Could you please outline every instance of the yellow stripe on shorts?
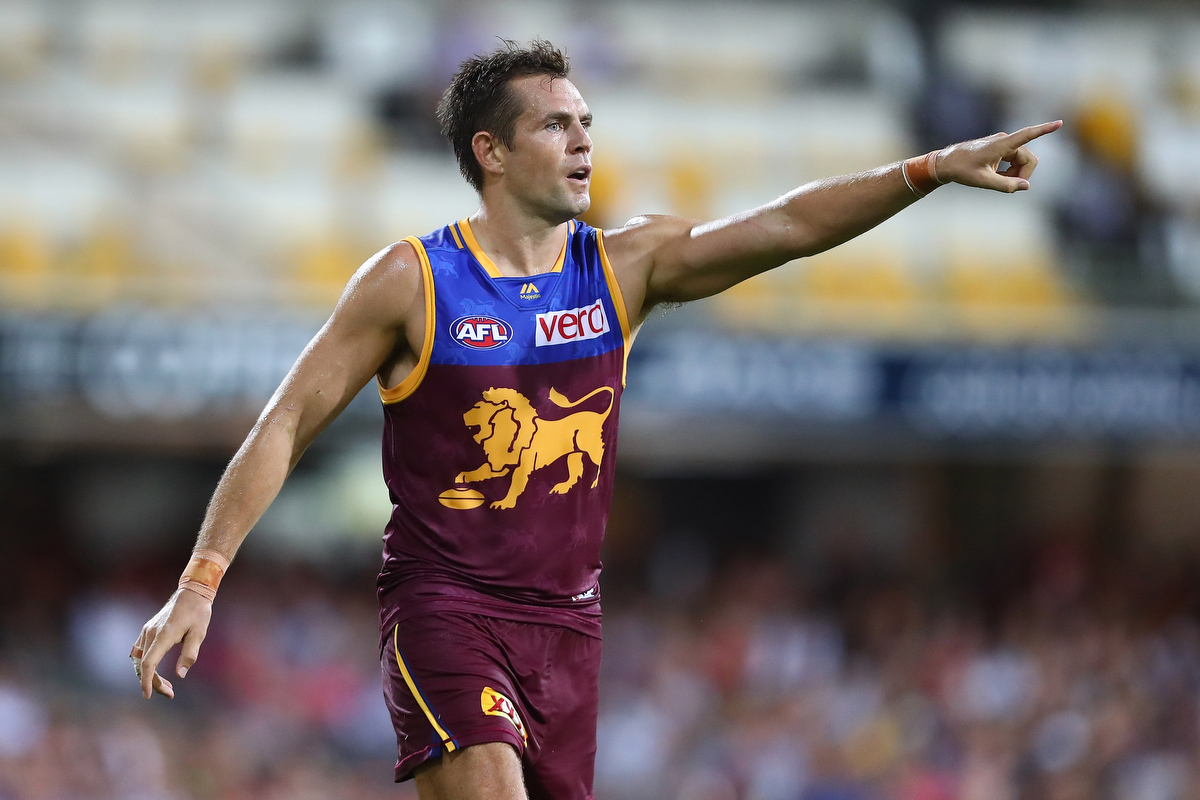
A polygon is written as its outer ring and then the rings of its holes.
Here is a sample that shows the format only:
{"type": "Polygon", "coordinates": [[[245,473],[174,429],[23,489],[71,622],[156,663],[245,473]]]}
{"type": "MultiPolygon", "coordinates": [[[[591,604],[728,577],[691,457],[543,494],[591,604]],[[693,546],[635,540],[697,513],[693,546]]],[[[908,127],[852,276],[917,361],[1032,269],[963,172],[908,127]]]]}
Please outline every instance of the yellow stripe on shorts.
{"type": "Polygon", "coordinates": [[[452,752],[457,749],[452,737],[441,725],[427,704],[422,694],[418,688],[400,653],[398,646],[398,623],[394,629],[394,647],[398,666],[407,686],[433,728],[441,739],[448,752],[452,752]]]}

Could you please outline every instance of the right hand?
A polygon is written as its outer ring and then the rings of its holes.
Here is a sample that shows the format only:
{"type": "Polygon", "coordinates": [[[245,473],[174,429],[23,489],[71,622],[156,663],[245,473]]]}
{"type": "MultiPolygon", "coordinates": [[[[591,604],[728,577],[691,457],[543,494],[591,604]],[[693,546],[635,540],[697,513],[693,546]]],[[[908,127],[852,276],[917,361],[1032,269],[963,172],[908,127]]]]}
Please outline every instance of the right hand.
{"type": "Polygon", "coordinates": [[[1035,139],[1058,130],[1063,124],[1062,120],[1022,128],[1013,134],[999,133],[979,139],[959,143],[942,149],[935,160],[936,177],[943,183],[951,182],[1008,193],[1029,190],[1029,179],[1039,161],[1026,145],[1035,139]],[[1005,171],[998,170],[1002,161],[1010,165],[1005,171]]]}
{"type": "Polygon", "coordinates": [[[176,674],[182,679],[197,659],[200,646],[206,635],[211,616],[212,603],[195,592],[185,589],[178,589],[158,613],[145,624],[130,653],[137,675],[140,680],[144,698],[149,699],[153,691],[173,699],[174,691],[172,684],[156,672],[159,662],[174,645],[182,641],[183,645],[176,667],[176,674]]]}

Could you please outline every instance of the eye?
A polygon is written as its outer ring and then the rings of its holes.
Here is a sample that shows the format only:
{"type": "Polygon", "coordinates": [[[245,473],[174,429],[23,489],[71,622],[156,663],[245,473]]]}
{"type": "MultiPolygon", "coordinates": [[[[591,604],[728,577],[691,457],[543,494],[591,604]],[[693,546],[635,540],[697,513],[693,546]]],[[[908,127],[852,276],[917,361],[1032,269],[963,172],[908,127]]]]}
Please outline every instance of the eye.
{"type": "Polygon", "coordinates": [[[550,123],[547,127],[548,130],[557,131],[561,130],[562,126],[560,122],[555,121],[550,123]]]}

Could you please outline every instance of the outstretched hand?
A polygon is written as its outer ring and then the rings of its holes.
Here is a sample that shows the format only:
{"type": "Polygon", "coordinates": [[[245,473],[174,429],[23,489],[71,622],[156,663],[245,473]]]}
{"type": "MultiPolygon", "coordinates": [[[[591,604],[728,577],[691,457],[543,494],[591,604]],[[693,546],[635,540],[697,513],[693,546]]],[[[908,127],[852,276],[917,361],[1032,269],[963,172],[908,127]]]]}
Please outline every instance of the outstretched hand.
{"type": "Polygon", "coordinates": [[[160,676],[156,671],[160,661],[172,647],[182,641],[182,650],[176,664],[176,674],[182,679],[196,660],[211,618],[212,602],[193,591],[179,589],[156,615],[145,624],[130,653],[135,672],[141,684],[143,696],[149,700],[153,691],[170,698],[174,698],[174,690],[170,681],[160,676]]]}
{"type": "Polygon", "coordinates": [[[1030,189],[1029,179],[1039,161],[1026,145],[1035,139],[1058,130],[1064,123],[1060,120],[1024,128],[1012,134],[999,133],[983,138],[955,144],[940,151],[936,158],[935,167],[938,179],[943,183],[952,182],[1009,193],[1030,189]],[[1000,171],[1001,162],[1008,162],[1008,168],[1000,171]]]}

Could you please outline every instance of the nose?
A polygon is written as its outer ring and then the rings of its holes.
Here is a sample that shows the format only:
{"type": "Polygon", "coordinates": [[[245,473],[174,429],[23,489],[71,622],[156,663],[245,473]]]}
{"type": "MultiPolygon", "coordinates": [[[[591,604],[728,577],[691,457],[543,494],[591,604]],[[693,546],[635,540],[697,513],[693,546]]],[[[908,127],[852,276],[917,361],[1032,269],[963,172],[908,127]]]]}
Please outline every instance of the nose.
{"type": "Polygon", "coordinates": [[[572,138],[570,152],[575,154],[584,153],[589,153],[592,149],[592,142],[586,129],[580,124],[577,121],[573,126],[576,135],[572,138]]]}

